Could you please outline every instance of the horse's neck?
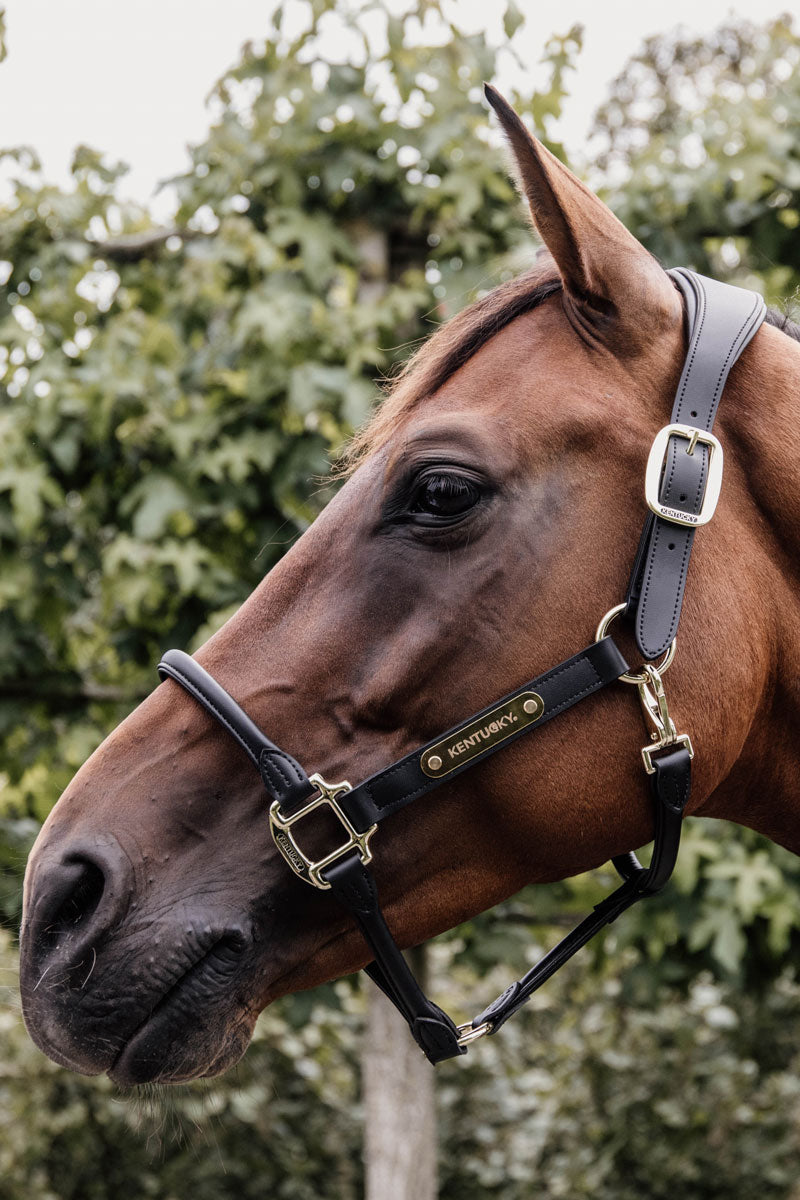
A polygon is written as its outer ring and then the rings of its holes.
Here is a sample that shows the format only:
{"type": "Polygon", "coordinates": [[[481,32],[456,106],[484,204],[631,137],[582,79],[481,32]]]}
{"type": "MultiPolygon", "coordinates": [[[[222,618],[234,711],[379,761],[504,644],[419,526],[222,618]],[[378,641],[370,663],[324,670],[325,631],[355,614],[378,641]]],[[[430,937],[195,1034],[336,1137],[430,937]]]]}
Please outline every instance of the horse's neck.
{"type": "Polygon", "coordinates": [[[751,826],[800,854],[800,344],[770,327],[764,327],[742,367],[729,408],[727,394],[722,403],[732,454],[732,471],[742,492],[740,561],[730,561],[730,586],[747,590],[749,618],[743,638],[728,651],[753,668],[752,723],[741,755],[727,781],[716,792],[704,810],[751,826]]]}

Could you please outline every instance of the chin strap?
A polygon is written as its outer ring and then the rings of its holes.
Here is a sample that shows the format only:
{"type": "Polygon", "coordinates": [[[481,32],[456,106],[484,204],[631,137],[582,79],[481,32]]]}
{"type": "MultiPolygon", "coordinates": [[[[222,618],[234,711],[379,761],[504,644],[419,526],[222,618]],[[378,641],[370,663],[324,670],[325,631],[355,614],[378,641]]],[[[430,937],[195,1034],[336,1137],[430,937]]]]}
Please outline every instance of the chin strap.
{"type": "Polygon", "coordinates": [[[514,982],[492,1003],[467,1024],[459,1026],[425,996],[389,932],[380,909],[374,879],[353,852],[326,872],[335,896],[353,916],[376,958],[365,970],[403,1015],[414,1037],[432,1064],[465,1053],[469,1043],[487,1034],[494,1034],[551,976],[600,931],[634,903],[660,890],[672,874],[679,849],[683,815],[690,794],[691,756],[683,746],[678,746],[653,760],[654,770],[650,780],[655,822],[654,846],[650,867],[642,867],[633,853],[612,860],[624,881],[618,889],[594,908],[593,912],[519,980],[514,982]]]}

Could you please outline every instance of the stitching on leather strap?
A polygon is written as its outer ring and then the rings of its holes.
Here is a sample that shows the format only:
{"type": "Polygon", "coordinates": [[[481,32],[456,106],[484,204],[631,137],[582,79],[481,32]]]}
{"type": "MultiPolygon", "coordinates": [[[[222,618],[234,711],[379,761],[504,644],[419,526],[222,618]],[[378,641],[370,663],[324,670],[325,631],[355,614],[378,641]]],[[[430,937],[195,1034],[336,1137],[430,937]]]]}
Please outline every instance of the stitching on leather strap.
{"type": "Polygon", "coordinates": [[[251,743],[244,733],[233,725],[213,701],[195,684],[193,680],[178,668],[170,664],[165,664],[164,668],[168,674],[173,677],[173,681],[177,681],[174,677],[179,676],[186,690],[196,698],[200,700],[201,704],[212,711],[219,722],[225,726],[228,730],[245,749],[251,753],[257,763],[261,752],[257,743],[251,743]]]}
{"type": "Polygon", "coordinates": [[[714,397],[709,424],[713,422],[713,417],[715,413],[715,407],[723,390],[728,371],[728,362],[733,354],[738,348],[742,335],[750,323],[759,307],[760,298],[756,296],[750,311],[744,320],[735,338],[731,344],[727,355],[722,366],[714,393],[714,397]]]}
{"type": "Polygon", "coordinates": [[[673,772],[658,773],[658,786],[659,792],[665,803],[676,814],[682,813],[688,801],[691,780],[689,771],[681,771],[678,779],[673,772]]]}
{"type": "MultiPolygon", "coordinates": [[[[661,535],[665,532],[666,523],[657,518],[654,526],[652,546],[650,553],[647,574],[637,617],[637,630],[642,647],[648,657],[656,657],[662,646],[662,642],[655,645],[646,643],[644,626],[649,593],[656,562],[656,552],[661,535]]],[[[677,618],[679,614],[688,566],[688,561],[692,543],[693,529],[687,529],[686,533],[674,531],[680,527],[672,526],[669,531],[672,536],[684,538],[684,546],[679,573],[679,584],[668,629],[667,645],[672,640],[677,618]]]]}
{"type": "Polygon", "coordinates": [[[705,292],[700,292],[702,307],[699,323],[696,328],[689,350],[689,358],[687,366],[685,367],[683,380],[681,384],[681,395],[676,408],[679,409],[683,402],[690,377],[692,365],[695,359],[702,331],[705,321],[707,308],[705,292]]]}
{"type": "Polygon", "coordinates": [[[260,765],[263,773],[268,768],[274,770],[287,789],[295,784],[304,782],[302,777],[292,770],[293,762],[286,753],[278,748],[271,750],[265,746],[261,753],[261,761],[260,765]],[[290,773],[285,773],[279,761],[274,761],[278,758],[283,759],[290,773]]]}
{"type": "Polygon", "coordinates": [[[348,878],[331,881],[338,894],[345,899],[354,910],[363,913],[371,913],[376,911],[378,906],[377,890],[374,879],[360,863],[358,869],[358,879],[348,878]],[[363,892],[366,888],[366,896],[363,892]]]}
{"type": "Polygon", "coordinates": [[[365,900],[364,895],[358,885],[351,881],[343,885],[337,884],[338,891],[347,901],[351,908],[355,911],[367,914],[374,911],[374,900],[372,896],[365,900]]]}
{"type": "MultiPolygon", "coordinates": [[[[648,558],[648,567],[637,617],[637,630],[641,646],[649,657],[655,657],[661,649],[665,640],[668,644],[675,636],[688,569],[689,556],[691,551],[694,530],[681,528],[670,524],[668,534],[677,540],[683,540],[683,551],[678,572],[678,584],[673,605],[672,615],[668,624],[666,638],[656,643],[649,642],[645,637],[645,625],[647,618],[647,609],[650,590],[657,559],[657,552],[662,534],[667,532],[667,523],[660,518],[656,518],[648,558]]],[[[677,460],[677,450],[673,447],[671,454],[670,474],[664,494],[669,499],[677,460]]],[[[702,470],[696,487],[694,507],[697,508],[707,469],[706,455],[704,454],[702,470]]]]}

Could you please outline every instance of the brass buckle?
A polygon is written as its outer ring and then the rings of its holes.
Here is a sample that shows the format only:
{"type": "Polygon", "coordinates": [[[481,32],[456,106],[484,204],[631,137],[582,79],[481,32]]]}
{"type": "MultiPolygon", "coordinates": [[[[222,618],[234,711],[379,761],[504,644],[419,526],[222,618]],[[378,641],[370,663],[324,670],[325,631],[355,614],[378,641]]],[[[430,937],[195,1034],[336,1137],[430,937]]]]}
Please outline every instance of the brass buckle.
{"type": "Polygon", "coordinates": [[[316,772],[309,777],[310,781],[316,788],[318,793],[297,812],[288,816],[283,816],[280,811],[280,802],[276,800],[270,807],[269,816],[270,830],[276,846],[287,863],[297,876],[319,889],[328,890],[331,886],[322,875],[322,871],[352,849],[358,850],[362,864],[367,865],[372,859],[368,841],[377,829],[377,823],[362,834],[357,831],[337,801],[337,797],[352,790],[350,782],[328,783],[316,772]],[[348,840],[323,858],[317,861],[308,858],[299,846],[292,832],[294,825],[323,805],[327,805],[336,816],[346,832],[348,840]]]}
{"type": "Polygon", "coordinates": [[[654,727],[651,737],[651,744],[642,748],[641,752],[646,772],[652,775],[656,769],[652,761],[653,753],[675,745],[683,745],[691,758],[695,757],[689,734],[678,734],[674,722],[670,716],[663,684],[659,671],[652,664],[645,664],[642,669],[646,679],[638,684],[639,697],[645,717],[654,727]]]}
{"type": "Polygon", "coordinates": [[[645,477],[645,497],[648,507],[657,515],[674,524],[691,527],[699,527],[709,522],[714,514],[721,488],[723,465],[723,451],[719,440],[712,434],[692,426],[681,424],[671,424],[662,428],[656,435],[649,454],[645,477]],[[661,503],[659,496],[666,454],[670,438],[674,436],[688,440],[687,455],[693,455],[697,443],[709,447],[708,478],[706,484],[700,512],[696,514],[686,512],[661,503]]]}

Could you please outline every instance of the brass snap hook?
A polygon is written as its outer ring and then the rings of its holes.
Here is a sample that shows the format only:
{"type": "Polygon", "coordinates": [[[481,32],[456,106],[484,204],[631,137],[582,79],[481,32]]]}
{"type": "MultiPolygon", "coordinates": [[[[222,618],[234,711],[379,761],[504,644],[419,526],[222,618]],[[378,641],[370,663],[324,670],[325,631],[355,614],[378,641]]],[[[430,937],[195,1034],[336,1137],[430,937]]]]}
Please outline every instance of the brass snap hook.
{"type": "Polygon", "coordinates": [[[655,769],[652,760],[652,753],[676,745],[683,745],[689,754],[690,759],[694,757],[694,752],[689,734],[678,734],[673,720],[669,712],[663,681],[658,669],[651,664],[645,664],[643,668],[644,679],[637,684],[642,709],[646,724],[650,722],[653,727],[651,734],[651,744],[642,748],[641,752],[645,768],[648,774],[654,773],[655,769]]]}

